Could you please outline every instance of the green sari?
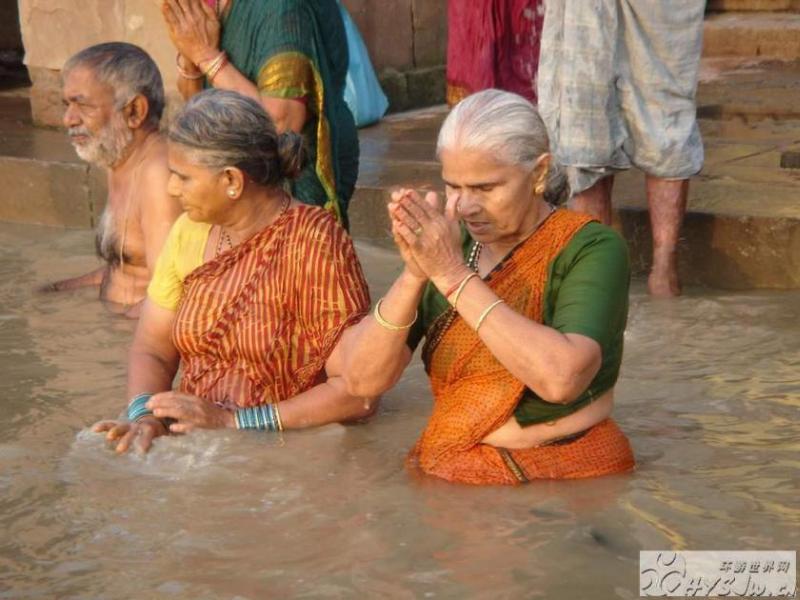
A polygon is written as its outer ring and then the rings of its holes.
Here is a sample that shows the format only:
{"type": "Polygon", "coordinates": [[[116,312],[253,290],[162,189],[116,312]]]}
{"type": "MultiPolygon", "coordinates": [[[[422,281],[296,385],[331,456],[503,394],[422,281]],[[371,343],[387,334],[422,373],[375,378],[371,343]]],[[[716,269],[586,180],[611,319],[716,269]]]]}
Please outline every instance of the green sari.
{"type": "Polygon", "coordinates": [[[305,203],[322,206],[335,215],[347,227],[347,206],[354,189],[358,173],[358,138],[353,116],[344,101],[343,93],[349,60],[346,35],[336,0],[233,0],[224,18],[221,45],[236,68],[256,85],[263,96],[303,99],[307,104],[309,118],[303,130],[310,159],[309,164],[292,186],[292,194],[305,203]]]}

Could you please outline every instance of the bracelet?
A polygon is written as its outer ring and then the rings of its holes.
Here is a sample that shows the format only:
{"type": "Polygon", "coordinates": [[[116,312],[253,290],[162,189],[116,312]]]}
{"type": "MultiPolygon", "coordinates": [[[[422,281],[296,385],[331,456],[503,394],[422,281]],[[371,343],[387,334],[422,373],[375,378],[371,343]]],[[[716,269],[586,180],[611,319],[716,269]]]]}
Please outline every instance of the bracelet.
{"type": "Polygon", "coordinates": [[[495,307],[504,302],[504,300],[500,299],[491,304],[483,311],[478,320],[475,329],[476,333],[478,332],[481,326],[488,315],[495,307]]]}
{"type": "Polygon", "coordinates": [[[279,432],[283,432],[284,428],[282,422],[281,415],[280,417],[279,406],[277,402],[272,405],[278,429],[279,432]]]}
{"type": "Polygon", "coordinates": [[[463,284],[464,278],[457,283],[450,287],[445,294],[444,293],[445,298],[449,298],[460,286],[462,282],[463,284]]]}
{"type": "Polygon", "coordinates": [[[145,405],[149,401],[153,394],[149,393],[140,393],[132,399],[127,408],[127,417],[130,422],[137,422],[141,419],[147,416],[153,416],[153,412],[147,409],[145,405]]]}
{"type": "Polygon", "coordinates": [[[276,408],[274,404],[266,404],[252,407],[237,409],[234,414],[236,429],[247,429],[266,430],[271,432],[275,432],[281,430],[278,419],[276,415],[276,408]]]}
{"type": "Polygon", "coordinates": [[[211,62],[206,68],[200,67],[208,81],[211,82],[218,73],[227,63],[227,55],[225,51],[221,51],[211,62]]]}
{"type": "Polygon", "coordinates": [[[176,56],[176,64],[179,75],[183,78],[189,80],[196,80],[201,79],[205,76],[202,71],[198,70],[198,74],[193,74],[188,71],[181,65],[180,60],[182,55],[179,51],[176,56]]]}
{"type": "Polygon", "coordinates": [[[385,298],[380,298],[376,304],[373,312],[375,320],[377,321],[379,325],[391,331],[407,330],[415,323],[418,317],[418,312],[416,312],[413,320],[406,325],[396,325],[385,320],[380,313],[380,307],[384,299],[385,298]]]}
{"type": "MultiPolygon", "coordinates": [[[[474,277],[478,277],[478,273],[471,273],[462,280],[455,293],[454,299],[452,303],[453,308],[457,308],[457,303],[464,289],[469,281],[474,277]]],[[[447,297],[449,299],[449,293],[447,297]]]]}

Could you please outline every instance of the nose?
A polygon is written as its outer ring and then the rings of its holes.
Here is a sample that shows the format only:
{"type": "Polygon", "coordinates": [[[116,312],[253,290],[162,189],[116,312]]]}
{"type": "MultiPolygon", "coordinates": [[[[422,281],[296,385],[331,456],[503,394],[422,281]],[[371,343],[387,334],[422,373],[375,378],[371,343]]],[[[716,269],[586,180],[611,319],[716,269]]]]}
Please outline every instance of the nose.
{"type": "Polygon", "coordinates": [[[468,190],[461,190],[456,203],[457,214],[462,217],[468,217],[476,215],[480,210],[480,205],[476,196],[468,190]]]}
{"type": "Polygon", "coordinates": [[[65,109],[63,117],[63,122],[66,127],[75,127],[81,124],[79,112],[72,104],[68,104],[65,109]]]}
{"type": "Polygon", "coordinates": [[[178,198],[181,193],[181,184],[180,179],[175,173],[171,173],[169,177],[167,187],[167,191],[168,195],[174,198],[178,198]]]}

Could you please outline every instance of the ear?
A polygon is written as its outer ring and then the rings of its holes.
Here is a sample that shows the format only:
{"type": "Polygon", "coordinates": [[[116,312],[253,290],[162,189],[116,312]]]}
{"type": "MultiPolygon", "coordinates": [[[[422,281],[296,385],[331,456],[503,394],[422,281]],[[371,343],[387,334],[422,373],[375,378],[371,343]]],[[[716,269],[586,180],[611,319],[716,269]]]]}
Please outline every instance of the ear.
{"type": "Polygon", "coordinates": [[[541,195],[546,187],[547,180],[547,176],[552,160],[552,156],[548,151],[538,157],[534,165],[531,176],[531,182],[533,190],[537,195],[541,195]]]}
{"type": "Polygon", "coordinates": [[[238,200],[244,191],[246,178],[242,170],[236,167],[225,167],[220,176],[220,185],[223,189],[224,196],[233,201],[238,200]]]}
{"type": "Polygon", "coordinates": [[[137,94],[123,109],[126,122],[130,129],[139,129],[146,120],[149,113],[149,104],[146,98],[142,94],[137,94]]]}

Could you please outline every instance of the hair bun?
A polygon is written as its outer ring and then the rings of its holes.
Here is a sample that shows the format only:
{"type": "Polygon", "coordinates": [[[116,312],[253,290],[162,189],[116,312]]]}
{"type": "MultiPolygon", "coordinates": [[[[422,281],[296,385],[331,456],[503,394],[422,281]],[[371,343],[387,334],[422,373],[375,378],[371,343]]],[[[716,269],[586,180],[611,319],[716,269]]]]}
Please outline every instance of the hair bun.
{"type": "Polygon", "coordinates": [[[308,160],[308,154],[305,147],[304,137],[292,131],[288,131],[279,135],[278,140],[278,154],[282,176],[288,179],[293,179],[297,178],[306,165],[308,160]]]}

